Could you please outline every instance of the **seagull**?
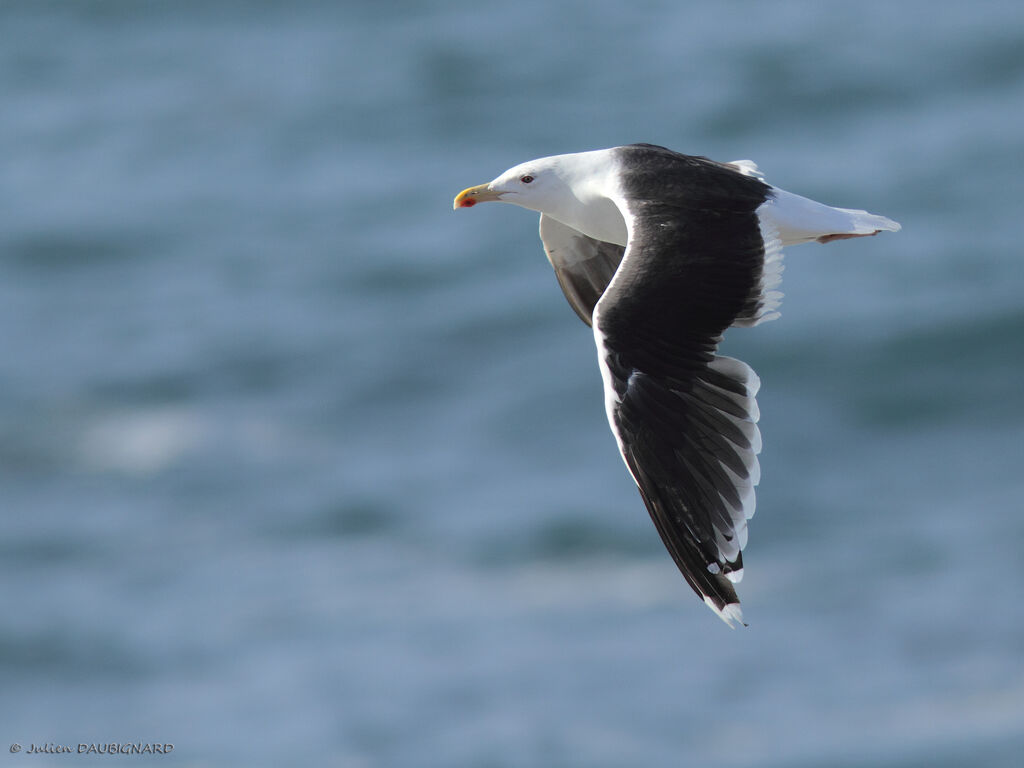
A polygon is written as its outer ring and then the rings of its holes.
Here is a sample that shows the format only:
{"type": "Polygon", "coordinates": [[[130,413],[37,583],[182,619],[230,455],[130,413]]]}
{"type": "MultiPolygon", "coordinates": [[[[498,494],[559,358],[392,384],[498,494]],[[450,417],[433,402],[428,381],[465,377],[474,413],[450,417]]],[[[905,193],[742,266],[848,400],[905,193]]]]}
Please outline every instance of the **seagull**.
{"type": "Polygon", "coordinates": [[[622,457],[665,545],[691,589],[730,627],[744,623],[735,586],[743,578],[743,556],[759,478],[758,377],[745,362],[716,353],[727,327],[749,327],[779,317],[782,247],[813,241],[823,243],[901,229],[896,221],[864,211],[831,207],[768,185],[753,161],[718,162],[649,144],[632,145],[540,158],[514,166],[488,183],[463,189],[454,199],[455,210],[490,201],[508,202],[540,213],[539,236],[562,290],[574,311],[594,332],[607,416],[622,457]]]}

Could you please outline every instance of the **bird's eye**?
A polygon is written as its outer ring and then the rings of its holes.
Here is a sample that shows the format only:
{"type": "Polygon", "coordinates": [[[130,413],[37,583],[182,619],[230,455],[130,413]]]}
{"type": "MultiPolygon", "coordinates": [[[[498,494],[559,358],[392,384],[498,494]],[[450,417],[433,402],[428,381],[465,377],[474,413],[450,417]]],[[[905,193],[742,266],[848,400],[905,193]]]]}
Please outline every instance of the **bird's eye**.
{"type": "Polygon", "coordinates": [[[534,177],[530,175],[525,175],[520,178],[521,183],[527,184],[531,183],[534,179],[534,177]]]}

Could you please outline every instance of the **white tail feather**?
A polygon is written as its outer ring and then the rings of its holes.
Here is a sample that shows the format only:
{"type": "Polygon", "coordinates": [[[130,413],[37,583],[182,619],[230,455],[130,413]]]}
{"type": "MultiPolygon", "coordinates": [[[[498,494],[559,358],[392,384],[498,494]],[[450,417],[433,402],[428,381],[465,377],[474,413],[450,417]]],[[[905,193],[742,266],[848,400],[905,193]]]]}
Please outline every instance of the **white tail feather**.
{"type": "Polygon", "coordinates": [[[893,220],[861,210],[834,208],[774,187],[771,196],[758,211],[770,218],[777,228],[783,246],[813,241],[819,238],[837,235],[869,235],[879,231],[897,231],[902,227],[893,220]]]}

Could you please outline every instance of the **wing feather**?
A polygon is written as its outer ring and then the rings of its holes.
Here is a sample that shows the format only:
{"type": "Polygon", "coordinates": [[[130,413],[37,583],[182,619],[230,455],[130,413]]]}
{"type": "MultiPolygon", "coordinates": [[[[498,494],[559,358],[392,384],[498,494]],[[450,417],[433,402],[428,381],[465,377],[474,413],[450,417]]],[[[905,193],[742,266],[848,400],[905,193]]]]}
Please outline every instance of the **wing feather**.
{"type": "Polygon", "coordinates": [[[583,322],[590,326],[594,307],[605,290],[621,261],[624,250],[623,246],[594,239],[543,213],[540,218],[540,235],[545,251],[568,302],[583,322]]]}
{"type": "Polygon", "coordinates": [[[743,620],[734,586],[742,577],[742,550],[747,540],[747,521],[754,513],[761,444],[756,397],[760,381],[746,363],[716,354],[723,331],[733,324],[755,324],[775,308],[765,291],[777,282],[778,243],[772,232],[762,227],[757,211],[769,189],[754,178],[716,164],[699,170],[712,175],[712,190],[740,179],[747,194],[730,195],[728,208],[687,191],[678,198],[642,194],[642,185],[635,185],[619,202],[630,236],[622,261],[593,311],[593,323],[609,421],[624,459],[662,539],[689,585],[728,624],[743,620]]]}

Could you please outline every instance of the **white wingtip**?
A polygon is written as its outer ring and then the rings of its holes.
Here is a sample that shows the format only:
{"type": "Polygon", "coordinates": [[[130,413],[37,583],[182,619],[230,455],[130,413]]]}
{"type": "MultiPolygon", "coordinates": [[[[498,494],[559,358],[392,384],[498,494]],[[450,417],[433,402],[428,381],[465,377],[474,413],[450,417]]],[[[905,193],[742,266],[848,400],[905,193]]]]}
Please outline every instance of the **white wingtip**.
{"type": "Polygon", "coordinates": [[[741,609],[739,603],[728,603],[720,610],[708,597],[704,597],[705,603],[731,628],[735,629],[735,622],[737,622],[742,626],[748,626],[744,623],[741,609]]]}

